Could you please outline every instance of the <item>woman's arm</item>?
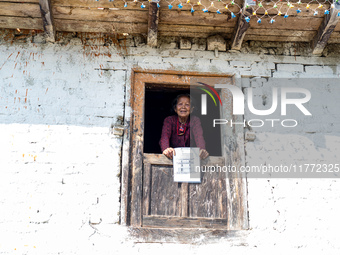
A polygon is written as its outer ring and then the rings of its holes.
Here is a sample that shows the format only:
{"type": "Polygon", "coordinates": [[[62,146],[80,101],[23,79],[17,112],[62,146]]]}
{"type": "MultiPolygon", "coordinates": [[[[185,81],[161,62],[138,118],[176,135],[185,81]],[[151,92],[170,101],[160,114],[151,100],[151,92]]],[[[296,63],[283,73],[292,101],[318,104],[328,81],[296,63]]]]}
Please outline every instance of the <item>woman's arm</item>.
{"type": "Polygon", "coordinates": [[[163,124],[161,138],[159,142],[161,149],[162,152],[164,152],[164,150],[170,147],[170,141],[172,130],[172,124],[171,119],[172,118],[168,117],[164,119],[164,123],[163,124]]]}
{"type": "Polygon", "coordinates": [[[196,145],[198,147],[205,150],[206,149],[205,145],[205,141],[203,135],[203,130],[201,124],[201,122],[199,118],[195,116],[192,121],[192,125],[191,126],[192,130],[192,134],[193,134],[196,145]]]}
{"type": "Polygon", "coordinates": [[[196,145],[196,146],[200,148],[200,157],[203,159],[207,158],[209,155],[210,154],[206,151],[205,142],[203,135],[203,130],[202,128],[200,119],[197,117],[195,117],[192,124],[192,130],[194,137],[196,145]]]}
{"type": "Polygon", "coordinates": [[[160,142],[160,146],[163,154],[170,159],[172,159],[172,158],[175,153],[174,149],[170,147],[170,141],[172,133],[172,119],[171,117],[167,117],[164,121],[162,131],[160,142]]]}

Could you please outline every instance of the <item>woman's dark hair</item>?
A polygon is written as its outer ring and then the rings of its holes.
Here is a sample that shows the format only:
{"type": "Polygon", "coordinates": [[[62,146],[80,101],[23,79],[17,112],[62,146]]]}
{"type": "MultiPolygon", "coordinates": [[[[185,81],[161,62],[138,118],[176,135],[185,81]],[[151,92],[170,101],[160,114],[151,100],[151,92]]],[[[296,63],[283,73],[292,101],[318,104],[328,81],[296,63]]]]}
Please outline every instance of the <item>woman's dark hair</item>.
{"type": "Polygon", "coordinates": [[[179,98],[184,97],[185,97],[189,98],[190,102],[190,107],[193,108],[195,107],[195,103],[193,98],[189,95],[191,94],[179,94],[172,102],[172,106],[171,111],[172,113],[176,113],[175,110],[176,106],[178,102],[179,98]]]}

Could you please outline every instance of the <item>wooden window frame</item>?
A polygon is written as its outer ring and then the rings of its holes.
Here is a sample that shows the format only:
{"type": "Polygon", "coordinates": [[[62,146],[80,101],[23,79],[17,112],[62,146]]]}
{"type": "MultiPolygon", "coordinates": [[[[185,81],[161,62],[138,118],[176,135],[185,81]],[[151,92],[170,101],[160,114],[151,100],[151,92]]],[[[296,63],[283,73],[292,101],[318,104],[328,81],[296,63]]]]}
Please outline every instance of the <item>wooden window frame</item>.
{"type": "MultiPolygon", "coordinates": [[[[142,226],[142,210],[143,182],[142,175],[143,153],[144,114],[145,84],[163,84],[167,86],[188,86],[197,80],[212,84],[221,81],[226,81],[230,84],[235,84],[235,76],[231,75],[194,72],[154,70],[132,69],[131,78],[130,100],[125,103],[131,108],[131,115],[129,123],[126,123],[127,128],[124,136],[124,143],[122,155],[121,198],[121,225],[130,226],[131,233],[134,237],[143,242],[151,242],[159,240],[165,241],[192,242],[198,237],[203,234],[206,238],[227,237],[238,235],[238,231],[248,229],[247,187],[246,176],[242,173],[227,173],[227,192],[228,196],[227,209],[228,216],[227,229],[221,229],[211,228],[207,229],[169,228],[150,228],[142,226]]],[[[222,155],[230,165],[234,165],[238,167],[244,164],[244,133],[243,129],[236,126],[232,128],[227,128],[227,126],[221,126],[222,151],[222,155]]],[[[243,121],[232,115],[232,95],[227,91],[221,93],[221,97],[223,104],[221,108],[221,118],[230,119],[234,121],[243,121]]],[[[158,155],[162,157],[166,159],[164,155],[158,155]]]]}

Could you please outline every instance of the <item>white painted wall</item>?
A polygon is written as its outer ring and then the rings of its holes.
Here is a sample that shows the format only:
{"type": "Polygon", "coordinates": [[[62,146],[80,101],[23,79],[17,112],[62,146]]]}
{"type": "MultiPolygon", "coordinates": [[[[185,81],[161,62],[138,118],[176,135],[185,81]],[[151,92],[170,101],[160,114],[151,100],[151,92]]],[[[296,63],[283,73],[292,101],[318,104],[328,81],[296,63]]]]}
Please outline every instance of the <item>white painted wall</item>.
{"type": "MultiPolygon", "coordinates": [[[[316,57],[274,56],[260,54],[220,53],[218,59],[199,45],[193,45],[193,50],[172,49],[174,44],[163,44],[160,49],[150,49],[146,46],[121,48],[114,46],[104,47],[92,42],[92,46],[82,46],[77,38],[70,42],[55,44],[11,43],[2,39],[0,48],[0,254],[85,254],[146,253],[157,254],[165,249],[178,254],[218,252],[244,254],[265,254],[269,252],[298,254],[316,251],[325,254],[337,254],[340,248],[337,232],[339,228],[337,217],[340,211],[339,179],[275,179],[267,177],[260,179],[248,178],[248,200],[250,229],[246,238],[220,241],[208,245],[203,239],[197,245],[171,244],[150,244],[134,243],[124,226],[119,226],[120,158],[122,139],[119,131],[123,117],[127,121],[131,109],[123,105],[130,95],[130,74],[133,67],[150,69],[177,70],[235,74],[238,78],[242,77],[241,87],[254,87],[259,100],[256,106],[261,107],[262,94],[267,94],[270,103],[270,80],[276,78],[339,78],[339,57],[320,58],[316,57]],[[265,78],[262,83],[250,77],[265,78]]],[[[322,85],[315,83],[305,85],[311,91],[313,99],[308,106],[313,113],[312,119],[306,119],[297,113],[291,112],[292,117],[299,119],[304,125],[288,133],[281,129],[269,129],[255,130],[256,138],[254,142],[246,141],[246,164],[300,162],[305,163],[339,163],[340,134],[339,97],[339,85],[322,85]]],[[[244,118],[252,118],[251,114],[247,111],[244,118]]]]}

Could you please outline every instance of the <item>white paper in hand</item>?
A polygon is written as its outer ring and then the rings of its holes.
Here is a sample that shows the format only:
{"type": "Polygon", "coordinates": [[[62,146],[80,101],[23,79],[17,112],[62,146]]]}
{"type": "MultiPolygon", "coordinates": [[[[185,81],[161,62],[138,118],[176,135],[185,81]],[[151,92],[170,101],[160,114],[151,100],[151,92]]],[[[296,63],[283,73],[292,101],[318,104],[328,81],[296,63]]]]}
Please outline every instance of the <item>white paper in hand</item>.
{"type": "Polygon", "coordinates": [[[174,183],[175,182],[201,183],[200,168],[200,161],[199,154],[200,148],[180,147],[179,148],[175,148],[175,154],[173,158],[174,179],[174,183]]]}

